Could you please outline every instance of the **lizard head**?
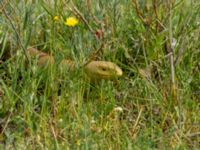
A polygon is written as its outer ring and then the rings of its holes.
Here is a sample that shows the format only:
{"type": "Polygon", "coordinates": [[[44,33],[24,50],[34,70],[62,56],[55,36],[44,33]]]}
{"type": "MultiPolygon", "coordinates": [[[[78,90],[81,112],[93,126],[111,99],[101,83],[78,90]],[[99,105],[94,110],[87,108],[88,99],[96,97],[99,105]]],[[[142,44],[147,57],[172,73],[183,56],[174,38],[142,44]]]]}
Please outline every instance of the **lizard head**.
{"type": "Polygon", "coordinates": [[[118,77],[122,76],[123,73],[120,67],[115,64],[111,62],[103,61],[93,61],[89,63],[84,67],[84,69],[85,71],[88,76],[93,80],[105,79],[108,80],[116,79],[118,77]]]}

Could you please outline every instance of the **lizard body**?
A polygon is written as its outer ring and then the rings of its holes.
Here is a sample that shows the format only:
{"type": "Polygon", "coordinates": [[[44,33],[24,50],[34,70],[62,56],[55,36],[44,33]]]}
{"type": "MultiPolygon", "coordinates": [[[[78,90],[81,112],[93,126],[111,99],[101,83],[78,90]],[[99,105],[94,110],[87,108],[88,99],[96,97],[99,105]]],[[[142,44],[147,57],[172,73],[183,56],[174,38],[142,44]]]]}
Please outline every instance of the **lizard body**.
{"type": "MultiPolygon", "coordinates": [[[[108,61],[92,61],[90,62],[84,66],[83,67],[84,72],[85,72],[90,79],[94,81],[95,80],[99,80],[103,79],[108,80],[112,80],[122,76],[123,73],[120,67],[113,63],[108,61]]],[[[47,63],[54,64],[55,62],[54,57],[38,50],[34,48],[29,48],[28,50],[28,54],[32,57],[38,57],[38,66],[42,67],[43,66],[49,64],[47,63]]],[[[73,70],[76,69],[76,66],[74,61],[66,59],[63,59],[60,64],[60,66],[65,68],[69,70],[73,70]]]]}

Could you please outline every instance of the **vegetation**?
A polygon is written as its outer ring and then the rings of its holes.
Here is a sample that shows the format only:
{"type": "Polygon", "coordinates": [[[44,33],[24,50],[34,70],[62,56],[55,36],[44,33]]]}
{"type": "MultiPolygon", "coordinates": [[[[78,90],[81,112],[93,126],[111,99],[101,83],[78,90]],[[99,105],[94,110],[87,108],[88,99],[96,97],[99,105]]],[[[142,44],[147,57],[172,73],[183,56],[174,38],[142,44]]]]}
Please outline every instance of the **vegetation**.
{"type": "Polygon", "coordinates": [[[0,149],[200,149],[200,143],[200,54],[200,0],[91,0],[75,0],[71,1],[57,0],[48,1],[44,0],[1,0],[0,5],[0,113],[0,149]],[[91,60],[101,60],[112,61],[122,68],[123,76],[116,81],[107,81],[103,80],[96,84],[87,81],[81,66],[91,60]],[[36,60],[27,58],[26,50],[30,45],[42,51],[54,56],[57,64],[42,68],[37,66],[36,60]],[[58,69],[57,65],[63,58],[74,60],[77,64],[77,69],[73,72],[62,69],[58,69]]]}

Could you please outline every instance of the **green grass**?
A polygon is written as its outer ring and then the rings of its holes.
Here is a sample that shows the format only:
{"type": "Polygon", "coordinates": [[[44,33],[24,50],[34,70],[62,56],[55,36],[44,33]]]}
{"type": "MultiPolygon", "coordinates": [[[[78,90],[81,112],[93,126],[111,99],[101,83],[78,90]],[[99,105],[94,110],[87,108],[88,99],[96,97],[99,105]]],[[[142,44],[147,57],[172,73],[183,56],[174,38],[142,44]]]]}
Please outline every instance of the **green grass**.
{"type": "Polygon", "coordinates": [[[196,0],[174,0],[169,3],[159,0],[152,1],[139,0],[136,6],[135,1],[117,0],[105,0],[87,1],[75,0],[71,3],[61,0],[49,1],[39,0],[33,1],[5,0],[0,2],[0,61],[0,149],[125,149],[200,149],[200,143],[200,65],[200,27],[200,2],[196,0]],[[108,81],[101,81],[98,85],[91,84],[87,81],[81,67],[86,62],[92,58],[92,55],[95,59],[112,61],[120,66],[125,74],[116,82],[108,81]],[[42,51],[50,53],[56,58],[56,64],[46,68],[38,68],[36,60],[27,60],[24,51],[29,46],[33,46],[42,51]],[[71,59],[77,62],[78,69],[72,73],[62,69],[58,69],[57,64],[64,58],[71,59]],[[65,26],[64,22],[69,16],[76,16],[80,22],[74,27],[65,26]],[[147,78],[138,71],[148,67],[153,66],[150,72],[151,77],[147,78]],[[104,38],[98,40],[93,32],[102,30],[104,38]],[[169,51],[171,46],[174,52],[174,65],[170,61],[169,51]],[[53,20],[54,16],[59,16],[59,21],[53,20]],[[175,71],[174,84],[172,84],[173,76],[175,71]],[[76,10],[68,8],[78,8],[78,15],[76,10]],[[99,48],[99,53],[94,55],[99,48]]]}

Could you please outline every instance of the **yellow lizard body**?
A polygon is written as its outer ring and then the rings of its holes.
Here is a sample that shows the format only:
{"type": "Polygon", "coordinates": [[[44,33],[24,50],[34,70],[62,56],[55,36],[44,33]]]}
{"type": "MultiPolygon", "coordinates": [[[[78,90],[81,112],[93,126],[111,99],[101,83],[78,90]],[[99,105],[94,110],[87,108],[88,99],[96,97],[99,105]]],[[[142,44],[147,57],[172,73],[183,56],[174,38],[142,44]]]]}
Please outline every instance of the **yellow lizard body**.
{"type": "MultiPolygon", "coordinates": [[[[113,63],[108,61],[92,61],[83,67],[84,71],[91,80],[94,81],[102,79],[108,80],[112,80],[122,76],[123,73],[120,67],[113,63]]],[[[42,67],[43,66],[49,63],[52,64],[56,63],[55,62],[54,57],[47,54],[48,53],[41,52],[38,50],[34,48],[29,48],[28,50],[28,54],[32,57],[38,57],[38,66],[42,67]]],[[[68,69],[69,70],[74,70],[75,68],[75,61],[65,59],[61,61],[60,66],[68,69]]]]}

